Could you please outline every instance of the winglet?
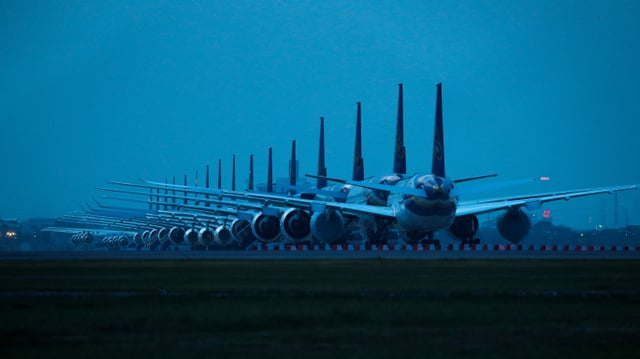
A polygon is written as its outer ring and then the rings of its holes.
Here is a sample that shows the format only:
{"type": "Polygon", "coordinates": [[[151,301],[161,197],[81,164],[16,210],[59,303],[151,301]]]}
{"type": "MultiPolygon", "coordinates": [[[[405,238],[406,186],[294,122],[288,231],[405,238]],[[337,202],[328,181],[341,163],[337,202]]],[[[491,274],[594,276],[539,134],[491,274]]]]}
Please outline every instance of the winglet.
{"type": "Polygon", "coordinates": [[[399,87],[399,91],[398,108],[396,130],[395,152],[394,155],[394,173],[399,174],[406,174],[406,155],[404,143],[403,128],[403,86],[400,82],[399,87]]]}
{"type": "Polygon", "coordinates": [[[444,145],[443,122],[442,97],[442,83],[437,83],[437,92],[436,105],[435,118],[434,141],[432,164],[432,174],[441,177],[445,177],[445,164],[444,145]]]}
{"type": "MultiPolygon", "coordinates": [[[[320,126],[319,149],[318,165],[317,174],[319,176],[327,176],[327,171],[325,163],[325,158],[324,135],[324,118],[320,116],[320,126]]],[[[317,180],[317,188],[323,188],[327,186],[327,181],[319,177],[317,180]]]]}
{"type": "Polygon", "coordinates": [[[353,175],[352,179],[358,181],[364,180],[364,167],[362,155],[361,140],[361,103],[357,101],[357,119],[356,128],[355,143],[354,156],[353,171],[353,175]]]}

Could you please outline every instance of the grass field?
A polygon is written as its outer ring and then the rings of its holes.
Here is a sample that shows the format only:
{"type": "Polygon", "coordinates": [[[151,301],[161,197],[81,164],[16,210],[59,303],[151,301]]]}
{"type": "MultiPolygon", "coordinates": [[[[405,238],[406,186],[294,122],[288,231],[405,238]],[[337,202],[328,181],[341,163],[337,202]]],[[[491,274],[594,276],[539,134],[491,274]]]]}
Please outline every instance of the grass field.
{"type": "Polygon", "coordinates": [[[0,357],[82,357],[101,358],[122,356],[175,357],[348,358],[411,357],[572,357],[595,358],[637,357],[640,352],[640,261],[636,260],[368,260],[249,261],[190,260],[12,261],[0,262],[0,357]]]}

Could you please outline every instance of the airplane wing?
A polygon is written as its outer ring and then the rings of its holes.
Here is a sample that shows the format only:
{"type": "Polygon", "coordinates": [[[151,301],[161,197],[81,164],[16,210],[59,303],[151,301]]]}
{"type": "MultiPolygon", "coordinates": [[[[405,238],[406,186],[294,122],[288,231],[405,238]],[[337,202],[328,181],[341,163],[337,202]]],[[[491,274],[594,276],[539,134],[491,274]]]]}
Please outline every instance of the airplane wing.
{"type": "Polygon", "coordinates": [[[334,210],[338,210],[347,215],[373,215],[391,218],[395,217],[395,210],[390,207],[386,207],[374,206],[362,204],[344,203],[329,201],[312,200],[285,196],[275,194],[253,193],[247,193],[246,197],[253,200],[264,201],[276,206],[287,207],[294,207],[309,210],[313,212],[318,212],[327,209],[334,210]]]}
{"type": "Polygon", "coordinates": [[[638,185],[629,185],[625,186],[617,186],[597,188],[569,191],[550,193],[546,193],[524,196],[516,196],[486,199],[479,201],[464,201],[458,202],[456,216],[475,215],[487,213],[489,212],[523,206],[530,210],[539,209],[542,204],[548,202],[595,195],[637,189],[638,185]]]}
{"type": "MultiPolygon", "coordinates": [[[[338,210],[343,214],[349,216],[373,215],[391,218],[395,218],[395,210],[390,207],[384,207],[319,200],[314,200],[288,196],[280,194],[256,192],[240,192],[224,190],[216,190],[177,185],[168,185],[157,182],[142,180],[148,184],[137,184],[109,181],[109,183],[126,186],[142,188],[157,188],[157,186],[168,187],[177,191],[201,195],[211,194],[210,198],[197,197],[197,202],[208,203],[213,207],[206,207],[201,204],[188,205],[176,203],[170,205],[191,210],[201,210],[207,212],[223,212],[240,215],[242,210],[260,210],[282,208],[298,208],[316,212],[324,210],[338,210]],[[225,211],[212,205],[222,205],[228,209],[225,211]]],[[[116,189],[98,188],[101,190],[148,196],[146,193],[116,189]]],[[[187,197],[179,195],[167,195],[179,199],[187,199],[194,202],[195,197],[187,197]]],[[[140,201],[147,203],[149,201],[140,201]]]]}

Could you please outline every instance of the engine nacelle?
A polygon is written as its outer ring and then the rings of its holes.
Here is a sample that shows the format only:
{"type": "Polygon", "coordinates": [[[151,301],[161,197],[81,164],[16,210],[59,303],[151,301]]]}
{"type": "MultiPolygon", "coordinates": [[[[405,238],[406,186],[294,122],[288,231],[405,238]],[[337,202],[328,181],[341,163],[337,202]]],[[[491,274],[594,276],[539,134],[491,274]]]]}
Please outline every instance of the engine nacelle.
{"type": "Polygon", "coordinates": [[[280,222],[280,229],[286,238],[295,242],[300,242],[311,239],[311,215],[302,209],[290,208],[282,214],[280,222]]]}
{"type": "Polygon", "coordinates": [[[253,235],[251,223],[247,220],[243,219],[235,219],[230,226],[230,231],[235,241],[236,241],[242,245],[245,245],[251,242],[255,241],[255,236],[253,235]]]}
{"type": "Polygon", "coordinates": [[[164,243],[168,241],[169,239],[169,229],[165,227],[162,227],[158,232],[158,241],[159,239],[160,243],[164,243]]]}
{"type": "Polygon", "coordinates": [[[115,237],[109,236],[103,238],[102,242],[104,246],[110,248],[114,248],[114,243],[115,237]]]}
{"type": "Polygon", "coordinates": [[[158,241],[158,229],[152,229],[149,234],[149,242],[147,242],[151,245],[158,241]]]}
{"type": "Polygon", "coordinates": [[[144,232],[143,230],[142,236],[141,238],[144,244],[144,245],[148,245],[148,244],[150,240],[150,232],[149,230],[145,230],[144,232]]]}
{"type": "Polygon", "coordinates": [[[184,241],[188,244],[192,246],[193,246],[197,245],[199,238],[199,234],[195,229],[191,228],[185,232],[184,237],[184,241]]]}
{"type": "Polygon", "coordinates": [[[464,241],[473,239],[477,231],[479,226],[479,222],[477,216],[473,215],[468,215],[466,216],[456,217],[453,223],[449,228],[449,232],[456,238],[464,241]]]}
{"type": "Polygon", "coordinates": [[[121,248],[126,248],[129,244],[129,238],[126,236],[122,235],[117,237],[117,245],[121,248]]]}
{"type": "Polygon", "coordinates": [[[513,243],[518,243],[527,235],[531,227],[530,217],[519,208],[508,210],[503,216],[498,219],[497,224],[497,228],[499,232],[504,238],[513,243]]]}
{"type": "Polygon", "coordinates": [[[185,231],[181,227],[175,226],[170,229],[169,234],[169,238],[173,243],[177,245],[182,244],[185,240],[185,231]]]}
{"type": "Polygon", "coordinates": [[[142,239],[143,234],[138,232],[134,234],[133,239],[134,244],[139,247],[143,245],[144,243],[142,239]]]}
{"type": "Polygon", "coordinates": [[[341,236],[344,230],[344,219],[340,212],[332,210],[324,210],[319,212],[315,212],[311,217],[311,232],[314,238],[319,241],[330,243],[337,241],[341,236]]]}
{"type": "Polygon", "coordinates": [[[233,240],[230,229],[224,225],[219,225],[216,229],[214,233],[215,237],[215,242],[219,245],[224,247],[230,245],[233,240]]]}
{"type": "Polygon", "coordinates": [[[199,239],[200,243],[206,246],[208,246],[213,243],[215,235],[214,234],[209,227],[203,227],[199,232],[199,239]]]}
{"type": "Polygon", "coordinates": [[[266,243],[277,241],[281,237],[280,226],[279,221],[277,217],[265,214],[260,212],[256,214],[253,218],[251,227],[253,234],[259,241],[266,243]]]}

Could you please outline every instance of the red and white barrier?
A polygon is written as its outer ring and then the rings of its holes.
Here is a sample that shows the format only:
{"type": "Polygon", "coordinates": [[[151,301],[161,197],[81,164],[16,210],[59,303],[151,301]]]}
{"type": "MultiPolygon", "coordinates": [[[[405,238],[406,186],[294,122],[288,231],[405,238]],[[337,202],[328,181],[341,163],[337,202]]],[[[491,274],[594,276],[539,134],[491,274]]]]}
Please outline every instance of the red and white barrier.
{"type": "Polygon", "coordinates": [[[528,246],[508,244],[474,244],[470,245],[454,244],[449,244],[442,246],[429,245],[389,244],[385,245],[337,244],[330,245],[328,244],[300,245],[277,243],[272,243],[268,244],[256,244],[251,246],[246,250],[253,251],[271,251],[304,252],[310,251],[317,252],[329,251],[334,252],[436,252],[551,252],[640,252],[640,245],[635,246],[603,245],[545,245],[547,244],[537,245],[532,244],[528,246]]]}

